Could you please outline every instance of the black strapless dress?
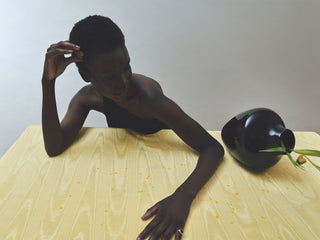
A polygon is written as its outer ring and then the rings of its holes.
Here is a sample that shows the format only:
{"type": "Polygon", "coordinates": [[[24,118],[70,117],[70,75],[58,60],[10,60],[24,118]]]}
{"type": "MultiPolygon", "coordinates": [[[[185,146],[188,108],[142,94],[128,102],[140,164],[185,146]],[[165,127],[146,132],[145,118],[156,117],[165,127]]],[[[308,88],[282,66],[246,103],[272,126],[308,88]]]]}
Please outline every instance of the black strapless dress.
{"type": "Polygon", "coordinates": [[[131,113],[125,109],[119,106],[112,100],[105,97],[103,98],[104,104],[104,112],[109,127],[116,128],[126,128],[131,129],[139,133],[144,134],[151,134],[157,132],[162,129],[169,129],[167,126],[158,120],[154,119],[150,120],[145,120],[138,117],[131,113]]]}

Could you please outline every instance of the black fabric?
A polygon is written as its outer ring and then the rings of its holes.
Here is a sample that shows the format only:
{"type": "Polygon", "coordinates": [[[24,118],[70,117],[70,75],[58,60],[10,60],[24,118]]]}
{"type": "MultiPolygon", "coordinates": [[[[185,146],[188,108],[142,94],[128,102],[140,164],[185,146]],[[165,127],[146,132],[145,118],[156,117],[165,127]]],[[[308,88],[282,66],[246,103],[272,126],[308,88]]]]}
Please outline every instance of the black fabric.
{"type": "Polygon", "coordinates": [[[145,134],[151,134],[156,132],[162,129],[170,129],[166,125],[159,121],[155,119],[149,120],[145,120],[138,117],[131,113],[125,109],[118,106],[115,102],[110,99],[104,97],[104,111],[107,121],[109,127],[118,128],[128,128],[140,133],[145,134]]]}

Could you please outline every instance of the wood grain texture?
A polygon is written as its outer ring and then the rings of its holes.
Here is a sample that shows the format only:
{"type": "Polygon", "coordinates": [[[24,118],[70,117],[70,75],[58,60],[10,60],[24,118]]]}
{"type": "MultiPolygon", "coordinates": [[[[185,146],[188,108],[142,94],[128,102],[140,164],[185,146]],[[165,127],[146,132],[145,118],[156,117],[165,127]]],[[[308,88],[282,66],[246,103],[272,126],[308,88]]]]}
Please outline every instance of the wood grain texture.
{"type": "MultiPolygon", "coordinates": [[[[147,136],[136,135],[123,129],[99,128],[83,128],[76,142],[60,156],[49,158],[45,153],[40,126],[29,126],[0,161],[0,239],[131,239],[135,239],[149,221],[144,222],[140,218],[147,209],[170,194],[191,174],[197,163],[198,155],[186,145],[170,130],[163,130],[155,134],[147,136]]],[[[249,171],[243,168],[226,152],[224,160],[214,175],[200,192],[194,201],[185,228],[184,239],[267,239],[309,239],[320,239],[320,174],[309,164],[305,164],[305,171],[294,168],[286,157],[273,167],[260,174],[249,171]]],[[[295,132],[297,149],[307,148],[320,149],[320,136],[311,132],[295,132]]],[[[218,131],[209,131],[217,140],[222,142],[218,131]]],[[[318,164],[320,159],[312,158],[318,164]]]]}

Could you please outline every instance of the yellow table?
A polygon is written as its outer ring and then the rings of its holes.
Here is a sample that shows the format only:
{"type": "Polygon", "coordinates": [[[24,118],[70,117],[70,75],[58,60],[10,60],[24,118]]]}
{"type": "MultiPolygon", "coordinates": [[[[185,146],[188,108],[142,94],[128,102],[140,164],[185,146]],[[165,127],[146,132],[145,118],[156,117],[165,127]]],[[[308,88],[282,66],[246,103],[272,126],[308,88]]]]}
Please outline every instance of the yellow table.
{"type": "MultiPolygon", "coordinates": [[[[188,177],[195,167],[198,158],[196,153],[186,145],[170,130],[164,130],[149,136],[134,135],[122,129],[98,128],[83,128],[78,139],[68,150],[58,157],[50,158],[46,155],[43,144],[41,126],[29,126],[0,161],[0,239],[118,239],[135,239],[149,221],[144,222],[140,218],[147,209],[170,194],[188,177]]],[[[306,172],[295,168],[285,156],[278,164],[261,174],[256,174],[244,169],[226,152],[225,157],[215,174],[204,187],[194,201],[185,227],[184,240],[229,239],[271,239],[304,239],[308,240],[320,239],[320,173],[309,164],[305,165],[306,172]]],[[[295,132],[297,149],[305,148],[320,149],[320,136],[312,132],[295,132]]],[[[221,142],[220,132],[210,131],[213,136],[221,142]]],[[[310,158],[318,163],[320,159],[310,158]]]]}

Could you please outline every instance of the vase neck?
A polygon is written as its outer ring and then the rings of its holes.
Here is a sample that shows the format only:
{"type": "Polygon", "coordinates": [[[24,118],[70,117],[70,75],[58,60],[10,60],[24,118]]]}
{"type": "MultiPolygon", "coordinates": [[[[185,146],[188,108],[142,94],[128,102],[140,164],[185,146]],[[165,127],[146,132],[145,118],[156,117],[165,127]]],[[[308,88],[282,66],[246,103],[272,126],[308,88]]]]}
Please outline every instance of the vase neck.
{"type": "Polygon", "coordinates": [[[282,141],[285,147],[289,149],[293,149],[295,144],[295,139],[294,135],[292,131],[284,127],[283,125],[279,124],[278,124],[271,130],[270,131],[270,135],[273,136],[278,136],[280,140],[281,141],[282,141]]]}

